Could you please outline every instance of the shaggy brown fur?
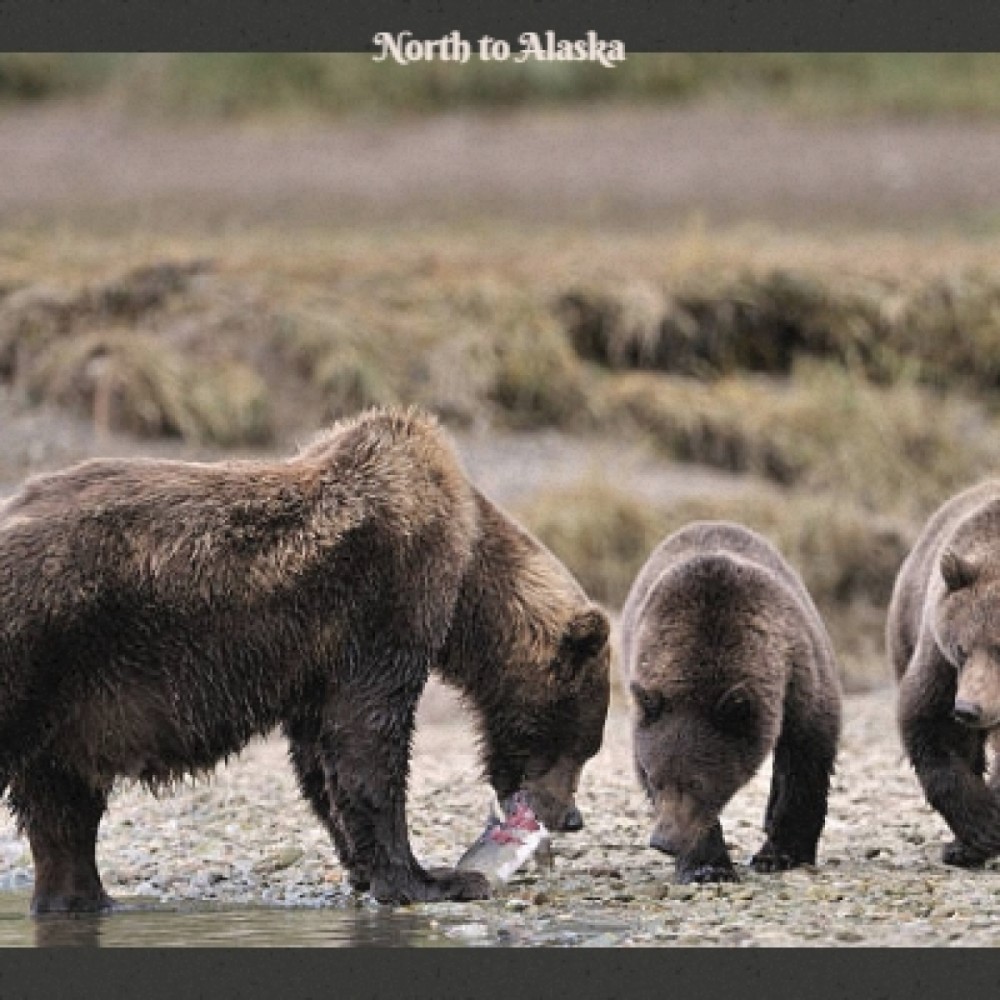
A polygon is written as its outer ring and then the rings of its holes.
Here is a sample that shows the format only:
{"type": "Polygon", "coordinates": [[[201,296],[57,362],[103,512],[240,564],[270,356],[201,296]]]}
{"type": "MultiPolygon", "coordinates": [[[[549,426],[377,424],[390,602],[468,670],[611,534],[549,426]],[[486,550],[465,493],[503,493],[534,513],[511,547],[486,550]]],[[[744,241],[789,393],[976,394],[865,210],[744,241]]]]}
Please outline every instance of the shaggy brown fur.
{"type": "Polygon", "coordinates": [[[944,862],[963,867],[978,867],[1000,852],[1000,770],[996,756],[1000,727],[1000,480],[981,484],[954,497],[932,516],[898,574],[889,611],[886,640],[890,659],[899,682],[898,718],[903,742],[930,804],[943,816],[956,838],[943,849],[944,862]],[[988,741],[995,755],[988,783],[985,779],[988,741]]]}
{"type": "Polygon", "coordinates": [[[751,862],[758,871],[773,871],[815,861],[817,844],[825,821],[828,790],[840,729],[840,694],[834,655],[822,621],[802,582],[768,541],[741,526],[723,522],[695,522],[667,538],[653,553],[633,585],[622,614],[622,664],[634,701],[633,737],[637,775],[657,814],[650,845],[677,857],[678,881],[713,881],[735,879],[718,816],[731,797],[752,777],[770,752],[774,753],[773,781],[765,818],[766,841],[751,862]]]}
{"type": "Polygon", "coordinates": [[[583,764],[600,746],[609,693],[607,622],[554,557],[471,486],[436,422],[414,413],[374,411],[338,425],[288,461],[202,464],[137,460],[93,461],[31,481],[0,509],[0,783],[32,849],[36,865],[35,912],[108,907],[95,862],[94,841],[113,780],[126,775],[152,786],[210,768],[255,736],[282,725],[303,793],[327,827],[353,883],[386,902],[482,897],[488,888],[478,873],[422,870],[410,850],[404,809],[414,709],[432,667],[459,687],[481,719],[487,775],[502,797],[523,786],[546,823],[557,828],[580,826],[572,795],[583,764]]]}

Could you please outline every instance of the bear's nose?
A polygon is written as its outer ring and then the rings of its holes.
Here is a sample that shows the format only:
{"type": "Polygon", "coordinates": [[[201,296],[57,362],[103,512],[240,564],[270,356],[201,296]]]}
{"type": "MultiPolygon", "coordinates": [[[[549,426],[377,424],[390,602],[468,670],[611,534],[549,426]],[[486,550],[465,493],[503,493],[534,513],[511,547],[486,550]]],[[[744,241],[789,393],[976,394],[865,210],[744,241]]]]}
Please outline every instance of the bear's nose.
{"type": "Polygon", "coordinates": [[[676,853],[673,849],[667,837],[657,830],[654,830],[649,841],[649,846],[653,848],[669,855],[675,855],[676,853]]]}
{"type": "Polygon", "coordinates": [[[956,700],[953,710],[953,716],[955,720],[964,725],[974,727],[981,724],[983,716],[982,708],[978,704],[962,700],[956,700]]]}
{"type": "Polygon", "coordinates": [[[584,825],[584,821],[579,809],[574,806],[565,814],[562,825],[562,830],[568,832],[576,832],[582,829],[584,825]]]}

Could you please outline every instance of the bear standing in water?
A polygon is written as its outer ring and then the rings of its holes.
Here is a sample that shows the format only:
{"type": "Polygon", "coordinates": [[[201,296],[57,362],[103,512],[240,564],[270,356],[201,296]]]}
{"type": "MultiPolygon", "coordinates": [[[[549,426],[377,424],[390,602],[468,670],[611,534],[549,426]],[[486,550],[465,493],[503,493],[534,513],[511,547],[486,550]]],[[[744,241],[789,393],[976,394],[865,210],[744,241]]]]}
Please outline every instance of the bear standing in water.
{"type": "Polygon", "coordinates": [[[840,693],[834,655],[823,623],[801,580],[767,540],[737,524],[698,521],[667,538],[654,551],[631,588],[622,618],[622,664],[634,704],[633,735],[636,773],[656,812],[651,846],[677,857],[677,879],[682,882],[735,880],[718,814],[774,751],[773,779],[765,818],[766,841],[750,862],[757,871],[783,870],[802,863],[815,863],[817,844],[825,822],[828,792],[840,730],[840,693]]]}
{"type": "Polygon", "coordinates": [[[115,778],[123,775],[154,787],[207,770],[258,735],[282,726],[302,792],[327,828],[353,885],[386,902],[483,898],[489,891],[481,873],[422,869],[410,851],[405,802],[414,711],[431,669],[459,688],[480,719],[487,776],[501,799],[520,789],[543,823],[554,829],[577,829],[582,822],[572,800],[582,766],[601,746],[609,693],[608,622],[555,557],[472,487],[436,421],[412,412],[373,411],[337,425],[287,462],[238,461],[209,464],[137,460],[96,460],[31,480],[0,508],[0,786],[30,844],[35,864],[34,912],[92,910],[110,907],[95,862],[95,837],[115,778]]]}
{"type": "Polygon", "coordinates": [[[948,501],[931,517],[899,572],[890,605],[887,629],[887,649],[899,683],[898,718],[903,743],[930,805],[942,815],[956,838],[942,850],[945,863],[962,867],[978,867],[1000,852],[1000,773],[995,760],[988,783],[985,779],[987,742],[993,744],[1000,733],[1000,480],[971,488],[948,501]]]}

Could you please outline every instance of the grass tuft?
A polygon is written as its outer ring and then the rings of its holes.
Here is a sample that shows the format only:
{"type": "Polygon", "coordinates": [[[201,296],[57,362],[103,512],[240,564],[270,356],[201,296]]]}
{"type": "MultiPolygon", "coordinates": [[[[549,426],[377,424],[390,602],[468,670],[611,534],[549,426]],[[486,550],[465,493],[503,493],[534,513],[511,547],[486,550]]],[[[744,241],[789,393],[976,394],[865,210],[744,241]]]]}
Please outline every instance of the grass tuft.
{"type": "Polygon", "coordinates": [[[638,571],[661,539],[694,520],[733,520],[768,536],[803,578],[824,619],[838,652],[845,684],[854,691],[884,683],[883,627],[894,578],[916,534],[914,527],[900,519],[878,516],[831,495],[813,496],[774,490],[751,489],[730,495],[686,498],[665,506],[650,505],[604,483],[586,482],[572,487],[545,492],[519,511],[524,521],[553,552],[566,563],[590,595],[614,609],[620,608],[638,571]]]}
{"type": "Polygon", "coordinates": [[[236,362],[206,366],[189,364],[156,337],[131,331],[112,330],[58,340],[40,355],[24,385],[30,398],[55,403],[93,421],[99,432],[123,431],[142,437],[180,437],[194,442],[231,446],[261,444],[271,439],[270,406],[266,387],[255,372],[236,362]]]}

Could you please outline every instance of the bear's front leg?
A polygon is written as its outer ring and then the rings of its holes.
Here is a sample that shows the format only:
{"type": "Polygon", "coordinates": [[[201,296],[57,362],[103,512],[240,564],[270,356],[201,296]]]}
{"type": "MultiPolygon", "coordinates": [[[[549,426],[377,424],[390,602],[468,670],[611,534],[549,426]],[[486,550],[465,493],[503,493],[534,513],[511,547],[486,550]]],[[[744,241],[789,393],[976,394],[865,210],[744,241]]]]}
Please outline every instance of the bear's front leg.
{"type": "MultiPolygon", "coordinates": [[[[951,866],[969,869],[979,869],[984,867],[990,856],[978,851],[958,839],[954,839],[942,847],[942,861],[951,866]]],[[[993,764],[990,770],[990,775],[987,785],[994,802],[1000,800],[1000,761],[994,756],[993,764]]],[[[985,769],[985,740],[982,757],[973,760],[971,765],[976,774],[981,774],[985,769]]]]}
{"type": "Polygon", "coordinates": [[[943,863],[951,866],[969,869],[979,869],[984,867],[988,857],[973,849],[956,838],[943,846],[941,855],[943,863]]]}
{"type": "Polygon", "coordinates": [[[787,870],[803,864],[815,865],[818,844],[826,819],[830,779],[834,769],[837,740],[837,724],[831,719],[817,719],[805,725],[795,718],[787,721],[774,753],[771,788],[764,823],[766,840],[749,864],[756,872],[767,873],[787,870]]]}
{"type": "Polygon", "coordinates": [[[985,766],[985,731],[970,728],[955,721],[951,714],[955,685],[927,683],[928,668],[921,672],[911,665],[901,684],[899,708],[900,729],[905,748],[929,803],[946,821],[956,839],[943,847],[942,858],[945,863],[968,868],[982,867],[986,860],[1000,853],[1000,806],[995,789],[988,786],[983,777],[985,766]]]}
{"type": "Polygon", "coordinates": [[[725,844],[720,821],[716,821],[692,848],[677,856],[676,867],[676,881],[680,883],[735,882],[738,878],[725,844]]]}
{"type": "MultiPolygon", "coordinates": [[[[451,900],[460,901],[488,898],[489,883],[481,873],[444,869],[424,870],[411,853],[406,818],[405,801],[413,723],[420,687],[405,684],[385,692],[370,676],[367,683],[350,692],[341,684],[326,711],[320,740],[323,768],[327,775],[326,792],[334,811],[333,819],[342,832],[336,841],[350,846],[350,856],[341,860],[348,866],[353,883],[361,876],[374,897],[381,903],[398,904],[451,900]]],[[[374,677],[393,676],[389,670],[374,677]]]]}
{"type": "Polygon", "coordinates": [[[103,888],[96,864],[96,840],[98,828],[106,806],[106,793],[93,787],[80,776],[65,769],[55,761],[44,758],[36,761],[12,779],[9,788],[10,803],[20,828],[27,834],[35,866],[35,883],[31,906],[31,914],[110,911],[114,904],[103,888]]]}
{"type": "MultiPolygon", "coordinates": [[[[951,866],[972,869],[983,868],[990,856],[956,838],[942,847],[942,861],[951,866]]],[[[994,755],[987,786],[994,802],[1000,802],[1000,760],[994,755]]],[[[986,740],[983,740],[982,753],[973,757],[970,764],[975,774],[982,775],[986,768],[985,746],[986,740]]]]}

